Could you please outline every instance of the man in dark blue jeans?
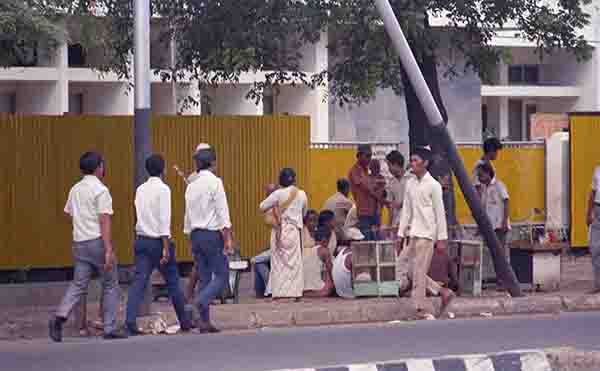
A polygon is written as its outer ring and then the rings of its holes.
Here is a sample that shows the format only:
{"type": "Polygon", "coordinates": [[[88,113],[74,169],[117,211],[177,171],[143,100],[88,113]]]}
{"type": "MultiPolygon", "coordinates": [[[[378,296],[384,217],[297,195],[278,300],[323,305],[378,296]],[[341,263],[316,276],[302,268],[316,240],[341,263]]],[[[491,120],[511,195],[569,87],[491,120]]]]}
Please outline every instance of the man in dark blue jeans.
{"type": "Polygon", "coordinates": [[[231,224],[227,200],[222,180],[215,175],[216,165],[216,156],[213,148],[206,148],[198,151],[194,156],[198,172],[196,177],[187,187],[185,194],[185,207],[184,232],[191,237],[193,254],[199,279],[196,303],[200,316],[197,327],[201,333],[214,333],[220,331],[210,322],[210,303],[222,292],[229,278],[228,256],[232,251],[231,224]]]}
{"type": "Polygon", "coordinates": [[[137,220],[136,227],[137,238],[134,245],[136,270],[133,284],[129,289],[127,306],[126,323],[126,329],[130,335],[137,335],[142,334],[135,323],[140,305],[143,300],[147,284],[154,269],[159,269],[166,282],[169,296],[175,309],[182,331],[187,331],[191,328],[190,317],[185,311],[185,300],[179,284],[179,275],[175,255],[174,247],[170,240],[171,204],[171,190],[161,179],[166,165],[162,156],[154,154],[146,160],[146,168],[150,176],[147,182],[141,185],[136,191],[135,202],[137,220]]]}

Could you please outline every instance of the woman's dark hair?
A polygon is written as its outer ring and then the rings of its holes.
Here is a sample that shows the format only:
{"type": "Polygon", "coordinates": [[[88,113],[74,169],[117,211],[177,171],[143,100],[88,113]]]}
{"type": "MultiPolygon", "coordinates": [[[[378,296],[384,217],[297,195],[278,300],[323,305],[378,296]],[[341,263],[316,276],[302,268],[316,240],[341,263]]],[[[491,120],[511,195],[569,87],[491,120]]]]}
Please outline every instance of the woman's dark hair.
{"type": "Polygon", "coordinates": [[[145,163],[146,169],[148,173],[151,177],[157,177],[163,174],[165,166],[165,162],[163,157],[159,154],[153,154],[147,158],[145,163]]]}
{"type": "Polygon", "coordinates": [[[288,187],[294,184],[296,180],[296,173],[293,169],[289,168],[286,168],[282,169],[279,176],[279,180],[280,186],[284,187],[288,187]]]}
{"type": "Polygon", "coordinates": [[[303,217],[304,222],[308,221],[309,218],[314,215],[318,217],[318,214],[316,210],[312,209],[308,209],[305,214],[304,219],[303,217]]]}
{"type": "Polygon", "coordinates": [[[80,160],[79,165],[81,172],[85,175],[92,175],[101,165],[104,161],[102,156],[96,152],[86,152],[81,156],[80,160]]]}
{"type": "Polygon", "coordinates": [[[320,212],[319,217],[319,226],[323,226],[335,219],[335,215],[333,211],[329,210],[324,210],[320,212]]]}
{"type": "Polygon", "coordinates": [[[484,153],[487,153],[496,152],[503,149],[503,146],[499,139],[498,139],[494,137],[488,139],[484,141],[483,146],[484,153]]]}
{"type": "Polygon", "coordinates": [[[197,169],[198,171],[202,170],[206,170],[210,168],[216,159],[216,155],[215,151],[211,148],[207,149],[203,149],[198,151],[194,156],[196,163],[197,169]]]}

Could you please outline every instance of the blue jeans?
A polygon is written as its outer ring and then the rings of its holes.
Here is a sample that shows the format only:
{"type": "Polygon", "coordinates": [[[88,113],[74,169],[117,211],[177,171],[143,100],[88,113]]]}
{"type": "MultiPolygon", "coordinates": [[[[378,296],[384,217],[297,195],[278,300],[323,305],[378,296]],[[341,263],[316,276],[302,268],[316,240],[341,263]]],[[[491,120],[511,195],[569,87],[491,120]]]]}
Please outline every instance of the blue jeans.
{"type": "Polygon", "coordinates": [[[209,323],[210,319],[209,304],[221,293],[228,283],[229,275],[229,271],[228,258],[223,254],[224,242],[221,233],[217,231],[199,230],[194,230],[191,235],[192,243],[192,250],[199,280],[197,291],[196,302],[202,321],[209,323]]]}
{"type": "Polygon", "coordinates": [[[270,268],[270,261],[257,261],[254,266],[255,274],[255,290],[257,298],[264,298],[266,293],[267,285],[269,280],[270,268]]]}
{"type": "Polygon", "coordinates": [[[150,276],[154,269],[158,269],[163,276],[166,282],[169,296],[173,305],[181,327],[184,328],[189,328],[191,318],[187,318],[185,311],[185,300],[179,284],[179,274],[175,257],[174,245],[170,244],[170,259],[167,264],[161,266],[160,262],[163,248],[162,240],[157,239],[137,238],[134,245],[135,255],[135,276],[134,281],[128,292],[128,297],[126,315],[126,325],[133,329],[137,328],[136,320],[141,302],[143,301],[145,292],[150,276]]]}
{"type": "Polygon", "coordinates": [[[364,236],[366,241],[373,241],[377,239],[376,234],[372,231],[372,227],[379,225],[379,218],[376,216],[359,216],[358,228],[364,236]]]}

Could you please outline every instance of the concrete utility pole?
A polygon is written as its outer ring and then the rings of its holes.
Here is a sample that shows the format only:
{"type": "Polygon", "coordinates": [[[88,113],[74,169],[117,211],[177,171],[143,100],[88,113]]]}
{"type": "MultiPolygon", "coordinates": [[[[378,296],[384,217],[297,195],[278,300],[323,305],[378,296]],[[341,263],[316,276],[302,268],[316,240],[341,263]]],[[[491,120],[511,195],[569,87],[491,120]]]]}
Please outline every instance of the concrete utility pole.
{"type": "Polygon", "coordinates": [[[490,221],[483,208],[479,198],[460,157],[457,148],[450,135],[437,105],[425,80],[412,52],[391,6],[388,0],[375,0],[376,7],[382,18],[386,30],[400,59],[427,117],[433,133],[448,154],[448,160],[457,179],[468,205],[489,249],[497,271],[497,275],[503,280],[512,296],[522,296],[521,289],[514,272],[508,262],[497,238],[490,221]]]}
{"type": "MultiPolygon", "coordinates": [[[[151,89],[150,80],[151,76],[150,65],[150,0],[134,0],[134,98],[135,102],[134,121],[134,153],[135,161],[134,165],[135,173],[134,184],[136,188],[147,180],[147,176],[145,166],[145,159],[151,155],[151,89]]],[[[146,292],[144,301],[140,311],[142,315],[146,315],[150,314],[151,293],[152,284],[150,283],[146,292]]]]}

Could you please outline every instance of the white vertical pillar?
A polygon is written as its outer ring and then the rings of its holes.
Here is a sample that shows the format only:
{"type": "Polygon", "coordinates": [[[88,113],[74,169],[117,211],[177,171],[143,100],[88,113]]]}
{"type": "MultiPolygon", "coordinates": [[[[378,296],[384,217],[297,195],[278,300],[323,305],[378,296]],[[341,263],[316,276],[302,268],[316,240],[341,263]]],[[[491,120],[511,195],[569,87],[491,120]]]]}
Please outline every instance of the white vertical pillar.
{"type": "Polygon", "coordinates": [[[58,69],[58,79],[56,89],[56,101],[58,114],[61,115],[69,112],[69,96],[68,55],[68,44],[63,41],[56,51],[53,65],[58,69]]]}
{"type": "MultiPolygon", "coordinates": [[[[330,140],[329,113],[329,104],[326,99],[328,91],[328,84],[326,80],[324,86],[318,87],[313,95],[314,102],[313,103],[314,108],[311,117],[311,140],[314,142],[326,142],[330,140]]],[[[328,40],[328,33],[325,29],[321,34],[320,40],[314,45],[315,49],[315,62],[314,71],[320,72],[328,69],[328,52],[327,48],[328,40]]]]}
{"type": "Polygon", "coordinates": [[[509,112],[508,97],[499,97],[499,131],[498,136],[499,134],[500,139],[507,138],[509,135],[509,112]]]}

